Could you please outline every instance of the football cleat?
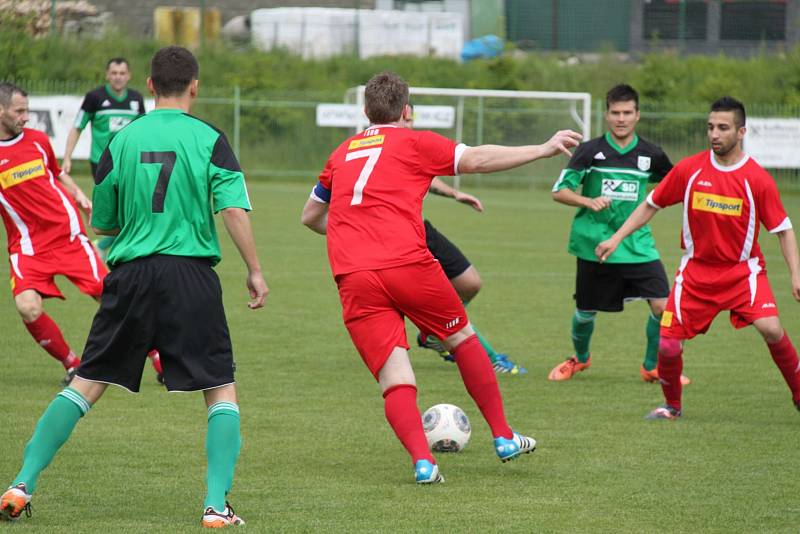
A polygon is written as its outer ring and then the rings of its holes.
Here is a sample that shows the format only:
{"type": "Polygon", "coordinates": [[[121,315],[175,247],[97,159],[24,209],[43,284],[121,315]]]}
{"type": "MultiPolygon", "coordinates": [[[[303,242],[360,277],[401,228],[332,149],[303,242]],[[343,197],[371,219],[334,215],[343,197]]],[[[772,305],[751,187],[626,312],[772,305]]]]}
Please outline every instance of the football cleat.
{"type": "Polygon", "coordinates": [[[795,402],[795,405],[798,411],[800,411],[800,400],[799,400],[795,402]]]}
{"type": "Polygon", "coordinates": [[[515,375],[527,373],[527,369],[516,364],[510,360],[506,354],[497,353],[495,357],[495,362],[493,363],[493,367],[496,373],[501,374],[510,374],[515,375]]]}
{"type": "Polygon", "coordinates": [[[425,459],[421,459],[416,462],[414,467],[415,475],[415,480],[417,484],[431,484],[444,483],[444,478],[441,474],[437,465],[425,459]]]}
{"type": "Polygon", "coordinates": [[[417,337],[417,343],[419,347],[426,348],[435,351],[444,361],[454,362],[455,360],[439,339],[432,335],[428,335],[427,338],[423,338],[420,332],[417,337]]]}
{"type": "MultiPolygon", "coordinates": [[[[660,381],[657,369],[654,369],[649,371],[644,368],[644,366],[640,366],[640,374],[643,381],[653,383],[660,381]]],[[[680,380],[682,385],[685,386],[691,384],[691,380],[685,375],[681,374],[680,380]]]]}
{"type": "Polygon", "coordinates": [[[656,408],[649,413],[644,419],[651,420],[674,420],[680,417],[682,413],[681,410],[675,408],[668,405],[664,405],[656,408]]]}
{"type": "Polygon", "coordinates": [[[207,528],[224,528],[232,526],[240,526],[245,525],[245,521],[240,517],[236,515],[230,504],[226,501],[223,513],[219,512],[210,507],[206,508],[203,515],[201,523],[202,527],[207,528]]]}
{"type": "Polygon", "coordinates": [[[525,436],[514,432],[513,437],[509,439],[502,437],[498,437],[494,438],[494,445],[496,453],[501,462],[505,463],[516,458],[522,454],[527,454],[534,451],[537,443],[534,438],[525,436]]]}
{"type": "Polygon", "coordinates": [[[552,369],[547,378],[552,381],[562,381],[570,379],[577,373],[590,367],[591,363],[591,356],[583,363],[578,360],[574,355],[561,364],[552,369]]]}
{"type": "Polygon", "coordinates": [[[78,367],[74,366],[67,369],[64,377],[61,381],[61,385],[65,387],[70,385],[76,374],[78,367]]]}
{"type": "Polygon", "coordinates": [[[6,491],[0,498],[0,519],[10,521],[16,521],[20,518],[23,511],[25,512],[27,517],[31,517],[31,508],[30,503],[31,499],[31,495],[27,493],[26,487],[24,483],[20,483],[15,486],[9,487],[6,491]]]}

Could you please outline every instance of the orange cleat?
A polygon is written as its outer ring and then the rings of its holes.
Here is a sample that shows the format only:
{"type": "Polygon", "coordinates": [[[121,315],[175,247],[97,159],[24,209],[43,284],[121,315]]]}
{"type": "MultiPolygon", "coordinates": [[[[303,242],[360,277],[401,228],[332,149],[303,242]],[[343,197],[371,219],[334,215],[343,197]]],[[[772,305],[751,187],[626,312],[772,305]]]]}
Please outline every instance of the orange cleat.
{"type": "Polygon", "coordinates": [[[201,523],[202,527],[207,528],[225,528],[233,526],[242,526],[246,524],[241,517],[237,516],[231,506],[226,501],[224,509],[222,512],[218,512],[210,507],[205,509],[201,523]]]}
{"type": "MultiPolygon", "coordinates": [[[[640,374],[643,381],[653,383],[660,382],[660,380],[657,369],[654,369],[650,371],[646,370],[642,365],[640,368],[640,374]]],[[[680,380],[682,385],[685,386],[691,384],[691,380],[685,375],[681,374],[680,380]]]]}
{"type": "Polygon", "coordinates": [[[11,521],[17,521],[24,510],[29,518],[31,514],[30,504],[31,495],[27,493],[26,485],[21,483],[7,489],[0,499],[0,519],[11,521]]]}
{"type": "Polygon", "coordinates": [[[547,378],[552,381],[562,381],[570,379],[577,373],[590,367],[591,363],[591,357],[584,363],[580,362],[574,355],[551,370],[547,378]]]}

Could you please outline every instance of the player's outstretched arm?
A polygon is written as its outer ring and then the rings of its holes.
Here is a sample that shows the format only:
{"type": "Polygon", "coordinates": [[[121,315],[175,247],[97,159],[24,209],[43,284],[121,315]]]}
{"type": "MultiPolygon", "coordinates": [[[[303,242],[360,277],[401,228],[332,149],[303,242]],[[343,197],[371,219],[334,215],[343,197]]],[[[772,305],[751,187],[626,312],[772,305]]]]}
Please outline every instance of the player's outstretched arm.
{"type": "Polygon", "coordinates": [[[457,201],[468,205],[479,212],[483,212],[483,207],[481,201],[476,197],[458,190],[452,187],[438,177],[433,177],[430,187],[430,192],[434,194],[451,198],[457,201]]]}
{"type": "Polygon", "coordinates": [[[317,233],[325,235],[327,230],[328,210],[329,206],[326,202],[321,202],[312,198],[308,198],[301,215],[301,223],[317,233]]]}
{"type": "Polygon", "coordinates": [[[565,187],[557,191],[553,192],[552,196],[555,201],[569,206],[585,208],[595,212],[601,211],[611,206],[612,200],[606,197],[601,196],[594,198],[587,197],[579,194],[571,189],[565,187]]]}
{"type": "Polygon", "coordinates": [[[71,128],[67,138],[64,156],[61,167],[64,172],[68,174],[71,172],[71,158],[81,133],[82,132],[75,127],[71,128]]]}
{"type": "Polygon", "coordinates": [[[794,230],[791,228],[777,233],[781,250],[789,270],[791,279],[792,289],[792,295],[795,300],[800,301],[800,255],[798,252],[798,247],[794,230]]]}
{"type": "Polygon", "coordinates": [[[611,255],[625,238],[649,222],[658,210],[646,202],[642,202],[631,214],[625,222],[615,233],[611,238],[600,243],[595,249],[595,253],[600,262],[605,262],[611,255]]]}
{"type": "Polygon", "coordinates": [[[489,173],[511,169],[539,159],[552,157],[560,153],[571,156],[570,149],[575,147],[582,141],[582,134],[569,130],[559,131],[544,144],[513,147],[494,145],[483,145],[475,147],[470,147],[465,150],[458,162],[458,170],[459,174],[468,173],[489,173]]]}
{"type": "Polygon", "coordinates": [[[251,300],[247,305],[252,309],[262,308],[269,291],[263,276],[259,260],[256,251],[255,243],[248,214],[243,208],[224,208],[221,212],[225,226],[246,265],[248,270],[247,285],[251,300]]]}

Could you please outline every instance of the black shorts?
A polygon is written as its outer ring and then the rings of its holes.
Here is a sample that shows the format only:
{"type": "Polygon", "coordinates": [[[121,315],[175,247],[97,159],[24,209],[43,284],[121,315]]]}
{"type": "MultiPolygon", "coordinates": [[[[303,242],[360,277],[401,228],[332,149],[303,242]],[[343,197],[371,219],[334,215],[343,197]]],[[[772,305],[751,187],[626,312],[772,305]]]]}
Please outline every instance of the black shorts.
{"type": "Polygon", "coordinates": [[[465,272],[471,265],[469,261],[457,247],[442,234],[436,230],[428,220],[424,220],[426,235],[426,243],[428,248],[441,265],[448,279],[453,279],[465,272]]]}
{"type": "Polygon", "coordinates": [[[220,282],[209,261],[201,258],[156,255],[120,264],[105,277],[100,306],[92,324],[77,375],[88,380],[118,385],[138,393],[148,350],[159,349],[167,389],[171,391],[193,391],[209,389],[234,383],[234,366],[231,343],[223,306],[220,282]]]}
{"type": "Polygon", "coordinates": [[[584,311],[622,312],[625,301],[641,299],[660,299],[669,297],[669,287],[664,267],[660,260],[643,263],[612,264],[589,261],[578,258],[577,263],[575,298],[577,309],[584,311]]]}

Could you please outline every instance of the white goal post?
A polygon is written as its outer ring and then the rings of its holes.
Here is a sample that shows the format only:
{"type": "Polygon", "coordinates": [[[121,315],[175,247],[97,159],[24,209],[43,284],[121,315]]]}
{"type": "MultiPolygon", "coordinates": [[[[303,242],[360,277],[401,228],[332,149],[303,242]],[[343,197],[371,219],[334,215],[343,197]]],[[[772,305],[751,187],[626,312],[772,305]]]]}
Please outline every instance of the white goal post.
{"type": "MultiPolygon", "coordinates": [[[[589,140],[591,128],[591,94],[583,92],[518,91],[504,90],[421,87],[409,87],[409,93],[413,96],[435,96],[458,97],[460,112],[456,114],[457,126],[460,122],[461,128],[457,127],[457,132],[463,132],[463,106],[465,97],[488,98],[497,98],[566,101],[570,103],[570,113],[578,128],[583,134],[585,140],[589,140]]],[[[345,97],[345,103],[354,103],[362,109],[364,105],[364,98],[365,86],[361,85],[347,90],[345,97]]],[[[357,130],[362,131],[368,126],[368,122],[364,121],[358,123],[357,130]]],[[[456,141],[461,141],[460,136],[457,136],[456,141]]]]}
{"type": "MultiPolygon", "coordinates": [[[[557,130],[571,128],[583,134],[584,140],[589,140],[591,132],[591,94],[583,92],[522,91],[481,89],[467,89],[428,87],[409,87],[409,93],[416,112],[422,110],[416,121],[420,127],[445,130],[444,134],[458,142],[474,145],[490,143],[510,145],[537,144],[545,140],[557,130]]],[[[352,118],[356,131],[361,131],[370,125],[366,117],[361,111],[364,107],[365,85],[349,88],[345,93],[344,102],[357,108],[360,112],[352,118]]]]}

